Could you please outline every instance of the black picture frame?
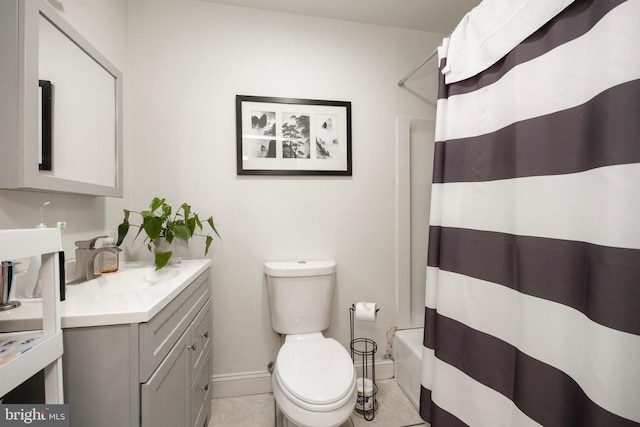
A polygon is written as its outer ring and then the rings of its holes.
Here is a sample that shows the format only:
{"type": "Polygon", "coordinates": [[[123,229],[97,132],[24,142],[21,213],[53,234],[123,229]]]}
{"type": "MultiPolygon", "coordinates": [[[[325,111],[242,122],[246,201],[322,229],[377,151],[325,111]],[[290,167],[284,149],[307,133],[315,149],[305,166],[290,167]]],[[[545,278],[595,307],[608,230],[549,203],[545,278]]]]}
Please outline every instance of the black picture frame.
{"type": "Polygon", "coordinates": [[[351,109],[351,102],[288,98],[236,95],[237,175],[307,175],[352,176],[351,109]]]}

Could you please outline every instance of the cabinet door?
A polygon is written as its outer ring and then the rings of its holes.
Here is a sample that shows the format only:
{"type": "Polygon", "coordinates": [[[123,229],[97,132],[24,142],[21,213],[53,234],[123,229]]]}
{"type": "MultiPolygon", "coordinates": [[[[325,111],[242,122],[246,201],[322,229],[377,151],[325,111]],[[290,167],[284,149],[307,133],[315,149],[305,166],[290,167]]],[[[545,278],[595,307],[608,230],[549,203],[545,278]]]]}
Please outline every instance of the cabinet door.
{"type": "MultiPolygon", "coordinates": [[[[72,40],[50,20],[41,14],[38,21],[39,35],[39,80],[50,82],[54,90],[50,101],[50,107],[52,112],[50,152],[52,165],[47,168],[39,167],[50,172],[38,172],[61,179],[86,183],[115,189],[118,185],[117,111],[116,86],[117,78],[72,40]]],[[[42,141],[43,152],[49,142],[42,141]]],[[[33,165],[34,174],[39,165],[33,165]]],[[[45,121],[40,120],[44,130],[45,121]]]]}
{"type": "Polygon", "coordinates": [[[141,405],[142,427],[181,427],[190,425],[190,412],[189,399],[190,389],[189,358],[187,352],[189,334],[185,333],[151,377],[148,382],[141,385],[141,405]]]}
{"type": "Polygon", "coordinates": [[[3,154],[0,158],[0,188],[34,189],[94,195],[122,197],[123,185],[122,158],[123,87],[121,72],[78,32],[45,0],[1,0],[0,5],[0,100],[0,137],[3,147],[3,154]],[[40,87],[41,80],[43,87],[51,89],[49,97],[40,87]],[[47,127],[45,117],[51,117],[47,127]]]}

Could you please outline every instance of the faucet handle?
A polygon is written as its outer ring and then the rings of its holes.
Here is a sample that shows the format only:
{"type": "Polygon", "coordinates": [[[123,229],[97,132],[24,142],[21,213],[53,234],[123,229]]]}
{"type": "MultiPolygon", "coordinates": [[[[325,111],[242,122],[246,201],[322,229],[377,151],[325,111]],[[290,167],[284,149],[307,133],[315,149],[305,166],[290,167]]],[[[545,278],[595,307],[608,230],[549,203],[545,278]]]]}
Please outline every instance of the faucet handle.
{"type": "Polygon", "coordinates": [[[101,238],[106,238],[109,236],[104,235],[102,236],[98,236],[93,238],[89,240],[84,240],[76,241],[75,244],[76,247],[82,249],[94,249],[96,241],[101,238]]]}

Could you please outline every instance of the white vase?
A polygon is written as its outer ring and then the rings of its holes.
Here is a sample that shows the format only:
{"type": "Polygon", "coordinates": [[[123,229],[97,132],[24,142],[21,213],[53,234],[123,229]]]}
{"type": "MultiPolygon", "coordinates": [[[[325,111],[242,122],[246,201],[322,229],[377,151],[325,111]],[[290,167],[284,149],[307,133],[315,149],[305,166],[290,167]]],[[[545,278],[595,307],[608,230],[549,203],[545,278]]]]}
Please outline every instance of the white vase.
{"type": "Polygon", "coordinates": [[[186,248],[187,243],[175,237],[170,244],[164,237],[158,237],[154,242],[155,250],[162,252],[172,251],[172,254],[167,264],[176,264],[181,262],[182,256],[186,248]]]}

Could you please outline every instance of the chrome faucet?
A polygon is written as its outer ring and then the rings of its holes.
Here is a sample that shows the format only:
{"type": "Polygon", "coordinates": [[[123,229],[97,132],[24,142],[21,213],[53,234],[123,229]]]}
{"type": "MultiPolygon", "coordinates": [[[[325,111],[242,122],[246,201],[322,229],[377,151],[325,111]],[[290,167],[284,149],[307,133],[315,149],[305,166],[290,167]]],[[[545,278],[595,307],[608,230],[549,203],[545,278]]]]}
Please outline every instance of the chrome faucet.
{"type": "Polygon", "coordinates": [[[108,252],[117,253],[123,251],[118,247],[102,247],[96,248],[95,244],[98,239],[109,237],[107,236],[100,236],[87,240],[75,241],[76,269],[75,280],[69,284],[78,284],[97,277],[101,274],[95,273],[94,264],[95,258],[102,252],[108,252]]]}

